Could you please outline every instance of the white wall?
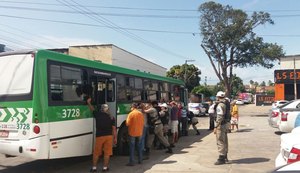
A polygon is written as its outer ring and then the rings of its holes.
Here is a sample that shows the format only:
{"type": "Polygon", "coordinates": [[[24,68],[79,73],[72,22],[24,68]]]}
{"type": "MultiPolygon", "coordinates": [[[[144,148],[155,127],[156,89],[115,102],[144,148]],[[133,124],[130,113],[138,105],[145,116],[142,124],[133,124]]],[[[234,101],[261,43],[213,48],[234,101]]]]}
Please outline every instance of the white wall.
{"type": "Polygon", "coordinates": [[[166,71],[167,69],[159,65],[153,63],[136,55],[135,55],[115,46],[113,46],[112,51],[112,64],[114,65],[123,67],[128,68],[134,70],[138,70],[142,72],[145,72],[162,76],[166,76],[166,71]]]}
{"type": "Polygon", "coordinates": [[[294,58],[295,60],[295,67],[296,69],[300,69],[300,54],[299,56],[285,57],[280,59],[280,65],[281,69],[294,69],[294,58]]]}

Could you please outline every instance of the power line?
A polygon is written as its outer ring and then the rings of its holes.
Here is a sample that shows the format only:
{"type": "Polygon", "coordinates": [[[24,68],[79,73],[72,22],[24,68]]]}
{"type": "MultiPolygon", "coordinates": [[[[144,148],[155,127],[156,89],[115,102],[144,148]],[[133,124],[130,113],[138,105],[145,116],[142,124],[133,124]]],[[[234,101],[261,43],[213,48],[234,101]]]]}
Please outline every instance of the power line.
{"type": "Polygon", "coordinates": [[[18,46],[16,47],[20,47],[21,46],[25,48],[28,48],[32,49],[36,47],[34,46],[30,46],[23,42],[19,40],[14,39],[1,35],[0,36],[1,38],[0,39],[5,41],[8,42],[12,43],[16,45],[18,46]]]}
{"type": "MultiPolygon", "coordinates": [[[[84,5],[84,7],[94,8],[107,9],[127,10],[142,11],[164,11],[162,12],[168,11],[187,12],[198,12],[198,10],[196,9],[183,9],[165,8],[146,8],[130,7],[112,6],[104,6],[88,5],[84,5]]],[[[0,0],[0,2],[8,3],[13,4],[37,5],[50,6],[65,6],[65,5],[54,3],[33,2],[21,1],[14,1],[0,0]]],[[[243,10],[246,12],[257,12],[259,11],[276,13],[279,12],[300,12],[300,10],[298,9],[282,9],[266,10],[262,9],[260,10],[255,10],[257,11],[251,10],[243,10]]],[[[69,5],[75,7],[80,5],[69,5]]]]}
{"type": "Polygon", "coordinates": [[[196,32],[178,31],[160,30],[141,29],[137,28],[131,28],[119,27],[109,26],[93,24],[86,23],[74,22],[65,21],[57,20],[45,19],[39,18],[25,17],[9,15],[4,15],[0,14],[0,17],[16,18],[19,19],[31,20],[47,22],[61,23],[65,24],[80,25],[84,26],[99,27],[104,27],[113,29],[114,28],[119,29],[117,28],[123,29],[135,31],[148,32],[168,33],[173,34],[193,34],[194,36],[197,34],[201,34],[196,32]]]}
{"type": "MultiPolygon", "coordinates": [[[[175,34],[186,34],[195,36],[201,34],[200,32],[182,31],[178,31],[162,30],[140,29],[142,28],[132,28],[118,27],[101,25],[85,23],[75,22],[63,21],[59,20],[55,20],[38,18],[25,17],[9,15],[4,15],[0,14],[0,17],[14,18],[19,19],[30,20],[48,22],[59,23],[66,24],[79,25],[83,26],[96,27],[101,27],[115,29],[124,29],[133,31],[148,32],[158,33],[175,34]]],[[[272,37],[300,37],[300,35],[294,34],[296,35],[290,35],[292,34],[287,35],[281,34],[258,34],[259,36],[272,37]]],[[[65,43],[61,43],[59,44],[63,44],[65,43]]],[[[54,41],[56,40],[51,40],[54,41]]]]}
{"type": "MultiPolygon", "coordinates": [[[[97,15],[108,16],[126,17],[143,18],[157,18],[164,19],[162,18],[171,19],[198,19],[199,17],[200,16],[174,15],[152,15],[146,14],[148,15],[142,14],[134,14],[114,13],[107,13],[87,12],[81,12],[81,14],[97,15]]],[[[6,6],[0,6],[0,8],[8,9],[21,10],[31,11],[48,12],[66,13],[69,14],[78,14],[78,12],[74,11],[63,10],[53,9],[40,8],[26,7],[6,6]]],[[[271,17],[276,18],[295,17],[300,17],[300,14],[285,14],[283,15],[271,15],[271,17]]],[[[69,6],[72,7],[77,7],[79,6],[71,5],[69,6]]]]}
{"type": "MultiPolygon", "coordinates": [[[[43,40],[47,40],[51,42],[55,42],[61,45],[68,46],[68,45],[62,42],[57,41],[53,39],[40,35],[38,35],[38,34],[25,31],[18,28],[17,28],[3,24],[0,23],[0,25],[4,26],[11,29],[24,33],[25,33],[25,35],[33,36],[32,35],[39,37],[37,38],[42,38],[43,40]]],[[[42,42],[40,42],[35,40],[35,42],[36,42],[40,43],[42,42]]],[[[47,46],[51,47],[53,46],[49,45],[47,46]]],[[[46,43],[42,43],[43,44],[44,44],[46,43]]],[[[13,34],[15,34],[14,32],[13,34]]]]}
{"type": "MultiPolygon", "coordinates": [[[[105,18],[100,15],[95,16],[91,16],[83,13],[83,15],[84,15],[96,21],[105,25],[106,26],[112,26],[116,28],[111,28],[114,30],[128,37],[152,48],[179,58],[186,59],[185,57],[176,53],[170,51],[155,44],[140,37],[130,32],[125,29],[123,29],[116,24],[105,18]]],[[[82,6],[76,2],[75,2],[72,0],[70,0],[74,3],[80,6],[79,10],[75,10],[79,12],[91,12],[89,9],[82,6]]],[[[63,4],[64,4],[70,8],[74,9],[75,8],[71,6],[68,5],[71,4],[63,0],[66,3],[64,3],[59,0],[56,0],[59,2],[63,4]]]]}
{"type": "MultiPolygon", "coordinates": [[[[189,12],[196,12],[199,10],[193,9],[180,9],[162,8],[143,8],[125,7],[120,7],[114,6],[116,7],[110,6],[99,6],[85,5],[84,7],[95,8],[113,9],[124,10],[136,10],[153,11],[166,11],[189,12]]],[[[66,6],[62,4],[48,3],[41,3],[33,2],[17,1],[11,2],[13,1],[7,1],[3,0],[3,1],[0,0],[0,2],[10,3],[17,4],[26,4],[37,5],[54,6],[66,6]]],[[[82,5],[70,5],[68,6],[77,7],[83,7],[82,5]]]]}
{"type": "MultiPolygon", "coordinates": [[[[149,15],[133,14],[115,13],[105,13],[87,12],[82,12],[81,14],[99,15],[108,16],[126,17],[151,18],[165,18],[184,19],[188,19],[199,18],[199,16],[185,16],[179,15],[181,16],[175,15],[149,15]]],[[[66,13],[71,14],[78,14],[78,12],[74,11],[63,10],[53,9],[39,8],[25,7],[7,6],[0,6],[0,8],[8,9],[21,10],[31,11],[50,12],[66,13]]],[[[76,6],[71,6],[74,7],[78,7],[76,6]]]]}
{"type": "MultiPolygon", "coordinates": [[[[40,45],[44,45],[42,44],[47,45],[47,44],[42,43],[37,40],[33,40],[32,38],[25,37],[22,35],[18,34],[3,30],[4,29],[0,29],[0,33],[2,30],[2,32],[7,33],[12,35],[17,36],[21,38],[24,38],[26,40],[30,40],[34,42],[35,43],[39,43],[39,45],[34,45],[35,47],[40,48],[40,45]]],[[[48,45],[48,47],[52,47],[50,46],[48,45]]]]}

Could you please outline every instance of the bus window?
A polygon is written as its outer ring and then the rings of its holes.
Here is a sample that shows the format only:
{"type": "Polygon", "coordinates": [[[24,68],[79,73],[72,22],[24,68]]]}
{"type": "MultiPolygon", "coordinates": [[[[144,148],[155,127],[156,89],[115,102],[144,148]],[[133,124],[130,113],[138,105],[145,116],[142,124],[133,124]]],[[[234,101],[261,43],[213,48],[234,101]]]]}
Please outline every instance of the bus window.
{"type": "Polygon", "coordinates": [[[135,89],[143,89],[143,82],[141,78],[135,78],[135,89]]]}
{"type": "Polygon", "coordinates": [[[49,92],[49,96],[50,102],[64,101],[65,102],[73,102],[82,101],[82,86],[83,82],[82,77],[82,70],[78,68],[64,66],[56,65],[50,65],[50,75],[49,92]]]}
{"type": "Polygon", "coordinates": [[[158,100],[157,96],[156,91],[148,91],[148,99],[152,101],[157,100],[158,100]]]}
{"type": "Polygon", "coordinates": [[[115,86],[115,82],[112,80],[108,80],[107,85],[107,101],[110,102],[114,102],[115,100],[115,88],[114,90],[115,86]]]}
{"type": "Polygon", "coordinates": [[[133,101],[134,101],[138,102],[142,100],[142,91],[140,90],[133,90],[132,95],[133,93],[133,101]]]}

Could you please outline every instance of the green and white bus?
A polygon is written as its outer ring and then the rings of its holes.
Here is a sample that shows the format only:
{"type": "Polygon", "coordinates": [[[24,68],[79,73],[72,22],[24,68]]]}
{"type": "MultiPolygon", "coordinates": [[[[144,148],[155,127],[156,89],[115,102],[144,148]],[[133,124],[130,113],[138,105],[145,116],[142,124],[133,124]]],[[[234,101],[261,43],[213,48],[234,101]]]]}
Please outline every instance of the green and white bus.
{"type": "Polygon", "coordinates": [[[115,116],[118,130],[118,139],[117,150],[120,154],[124,154],[127,149],[126,141],[127,133],[127,129],[125,125],[125,121],[132,102],[146,102],[155,100],[160,101],[160,100],[169,101],[179,96],[181,102],[186,102],[187,95],[183,81],[178,80],[146,73],[98,62],[75,57],[46,50],[36,50],[32,51],[0,53],[0,153],[15,156],[22,156],[37,159],[49,159],[91,155],[93,150],[95,130],[94,119],[86,104],[84,97],[88,96],[92,97],[93,104],[97,105],[105,103],[109,105],[111,113],[115,116]]]}

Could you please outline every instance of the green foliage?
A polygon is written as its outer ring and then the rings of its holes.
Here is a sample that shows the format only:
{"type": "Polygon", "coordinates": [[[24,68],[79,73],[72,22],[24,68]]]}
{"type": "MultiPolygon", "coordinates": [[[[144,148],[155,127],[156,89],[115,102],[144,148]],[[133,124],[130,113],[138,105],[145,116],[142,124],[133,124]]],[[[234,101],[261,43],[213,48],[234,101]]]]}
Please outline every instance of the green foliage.
{"type": "Polygon", "coordinates": [[[268,86],[274,86],[274,84],[270,79],[268,82],[268,86]]]}
{"type": "Polygon", "coordinates": [[[171,77],[176,79],[180,79],[184,81],[186,81],[186,87],[187,87],[189,92],[195,87],[199,85],[200,79],[199,74],[200,76],[201,72],[197,67],[192,64],[184,64],[182,65],[176,65],[172,67],[171,68],[168,72],[167,70],[167,77],[171,77]]]}
{"type": "Polygon", "coordinates": [[[266,85],[265,81],[262,81],[260,85],[261,86],[266,86],[266,85]]]}
{"type": "Polygon", "coordinates": [[[270,90],[266,91],[267,95],[275,95],[275,91],[273,90],[270,90]]]}
{"type": "Polygon", "coordinates": [[[213,95],[213,91],[209,88],[206,86],[198,85],[200,86],[197,86],[194,88],[193,89],[191,92],[193,94],[204,94],[204,97],[209,97],[213,95]]]}
{"type": "Polygon", "coordinates": [[[256,35],[254,31],[258,26],[268,24],[274,24],[274,23],[269,14],[264,12],[255,12],[250,16],[242,10],[234,9],[229,5],[224,6],[216,2],[210,1],[202,4],[199,8],[199,12],[201,13],[200,22],[200,27],[202,38],[203,38],[201,46],[209,58],[215,72],[220,81],[223,85],[228,96],[230,95],[233,84],[233,73],[234,67],[262,66],[268,68],[272,68],[274,62],[284,55],[282,48],[283,47],[276,44],[264,42],[263,38],[256,35]]]}
{"type": "Polygon", "coordinates": [[[237,93],[245,92],[245,87],[243,83],[242,79],[237,76],[236,75],[236,74],[233,75],[232,84],[232,91],[231,95],[236,96],[239,94],[237,93]]]}

